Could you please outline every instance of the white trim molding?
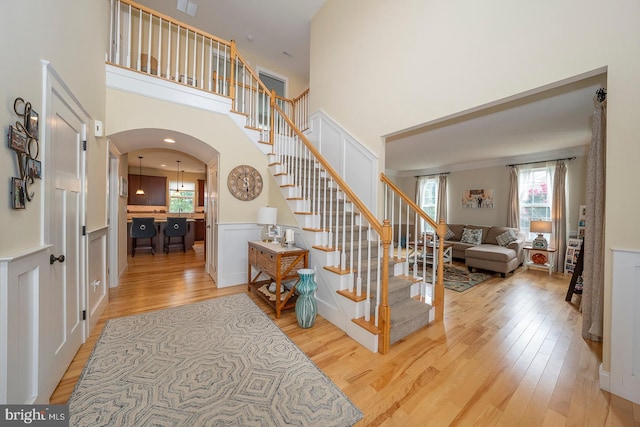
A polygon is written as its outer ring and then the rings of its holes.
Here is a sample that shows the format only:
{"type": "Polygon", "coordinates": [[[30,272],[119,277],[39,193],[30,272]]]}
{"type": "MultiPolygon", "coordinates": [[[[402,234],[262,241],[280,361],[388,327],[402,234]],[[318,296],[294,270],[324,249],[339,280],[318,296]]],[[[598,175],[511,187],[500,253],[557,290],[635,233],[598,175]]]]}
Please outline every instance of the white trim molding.
{"type": "MultiPolygon", "coordinates": [[[[640,313],[635,308],[640,300],[640,250],[612,249],[613,255],[613,270],[612,293],[611,347],[610,392],[640,405],[640,313]]],[[[603,384],[603,378],[599,383],[603,384]]]]}

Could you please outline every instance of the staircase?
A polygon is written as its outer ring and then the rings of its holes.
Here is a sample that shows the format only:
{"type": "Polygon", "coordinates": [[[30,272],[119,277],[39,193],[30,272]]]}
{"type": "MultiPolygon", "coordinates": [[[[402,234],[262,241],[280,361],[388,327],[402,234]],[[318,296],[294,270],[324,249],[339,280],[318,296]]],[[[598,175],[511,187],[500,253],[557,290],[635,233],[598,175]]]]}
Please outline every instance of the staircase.
{"type": "Polygon", "coordinates": [[[319,314],[331,320],[342,317],[337,324],[351,336],[372,351],[378,351],[379,319],[378,309],[382,300],[382,273],[386,271],[388,291],[386,297],[391,316],[389,345],[422,328],[435,319],[433,306],[420,299],[421,277],[405,275],[405,259],[388,257],[384,268],[380,239],[337,183],[311,150],[303,144],[300,138],[285,136],[279,143],[275,143],[269,157],[270,170],[297,221],[301,228],[300,234],[296,239],[299,245],[309,248],[311,262],[317,273],[319,314]]]}
{"type": "MultiPolygon", "coordinates": [[[[415,267],[409,276],[409,264],[400,247],[400,236],[394,236],[394,227],[401,231],[403,220],[408,231],[409,217],[413,218],[413,225],[423,220],[434,228],[442,243],[446,225],[434,222],[384,175],[380,176],[384,190],[384,212],[381,220],[373,214],[302,132],[308,124],[308,91],[293,100],[279,98],[264,85],[238,51],[234,43],[194,29],[128,0],[116,0],[112,3],[110,63],[123,72],[130,70],[152,76],[167,87],[181,87],[180,100],[184,101],[186,92],[206,103],[207,110],[228,113],[268,158],[270,169],[301,228],[295,242],[310,250],[310,266],[316,270],[318,312],[371,351],[386,354],[391,344],[443,317],[442,244],[437,255],[439,261],[436,283],[427,283],[426,265],[421,272],[415,267]],[[430,296],[427,287],[433,288],[430,296]]],[[[137,92],[149,86],[137,84],[137,92]]]]}

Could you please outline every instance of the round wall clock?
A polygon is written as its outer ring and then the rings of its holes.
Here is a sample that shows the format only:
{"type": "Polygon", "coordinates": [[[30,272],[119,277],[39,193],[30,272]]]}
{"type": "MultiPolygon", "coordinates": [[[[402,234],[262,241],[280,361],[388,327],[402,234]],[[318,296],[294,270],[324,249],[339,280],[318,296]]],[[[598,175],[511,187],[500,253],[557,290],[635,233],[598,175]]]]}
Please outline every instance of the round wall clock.
{"type": "Polygon", "coordinates": [[[231,170],[228,176],[228,187],[233,196],[240,200],[245,201],[252,200],[259,196],[263,188],[263,183],[261,175],[256,169],[248,165],[240,165],[231,170]]]}

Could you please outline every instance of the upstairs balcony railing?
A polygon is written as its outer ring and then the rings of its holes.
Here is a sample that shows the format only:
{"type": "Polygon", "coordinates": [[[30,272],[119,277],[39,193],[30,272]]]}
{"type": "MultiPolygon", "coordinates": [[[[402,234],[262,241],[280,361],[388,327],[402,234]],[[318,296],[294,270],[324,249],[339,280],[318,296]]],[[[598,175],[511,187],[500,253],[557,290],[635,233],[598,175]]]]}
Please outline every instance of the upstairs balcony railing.
{"type": "Polygon", "coordinates": [[[131,1],[115,0],[111,18],[111,41],[109,63],[230,98],[232,102],[232,110],[247,117],[247,127],[261,131],[261,141],[271,143],[273,139],[271,99],[275,97],[275,102],[299,129],[306,130],[308,126],[308,91],[293,99],[278,97],[263,84],[236,48],[235,42],[222,39],[185,24],[131,1]]]}

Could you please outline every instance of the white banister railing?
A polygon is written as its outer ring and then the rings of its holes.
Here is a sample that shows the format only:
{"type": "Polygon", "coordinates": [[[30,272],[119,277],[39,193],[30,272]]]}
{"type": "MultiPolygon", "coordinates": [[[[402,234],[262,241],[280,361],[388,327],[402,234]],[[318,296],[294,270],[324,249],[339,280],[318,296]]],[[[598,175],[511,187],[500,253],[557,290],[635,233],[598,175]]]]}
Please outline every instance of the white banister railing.
{"type": "Polygon", "coordinates": [[[403,263],[403,273],[420,281],[420,296],[422,301],[431,305],[435,308],[435,319],[439,321],[443,319],[444,307],[443,259],[444,253],[444,236],[446,232],[446,226],[444,221],[437,223],[422,210],[382,173],[381,178],[384,188],[384,209],[386,218],[392,218],[392,242],[390,250],[396,260],[403,263]],[[418,225],[422,219],[435,230],[433,246],[429,248],[426,232],[419,236],[418,225]],[[431,248],[432,266],[430,270],[427,260],[431,248]],[[411,226],[410,218],[414,218],[411,226]],[[397,222],[393,222],[397,218],[397,222]]]}
{"type": "Polygon", "coordinates": [[[388,249],[391,232],[388,222],[380,223],[352,191],[327,161],[296,127],[274,100],[273,105],[275,119],[273,155],[275,168],[287,176],[287,183],[298,189],[300,193],[291,198],[301,201],[301,205],[309,211],[304,213],[309,217],[304,228],[323,233],[322,243],[326,242],[325,246],[333,255],[333,261],[326,269],[349,276],[344,291],[353,292],[357,297],[366,296],[364,314],[365,320],[369,321],[373,313],[375,326],[380,329],[379,352],[384,353],[388,352],[390,334],[389,330],[388,285],[388,249]],[[373,266],[377,266],[375,277],[371,272],[373,266]],[[376,301],[371,301],[370,296],[376,294],[376,301]],[[374,304],[373,311],[370,304],[374,304]]]}

